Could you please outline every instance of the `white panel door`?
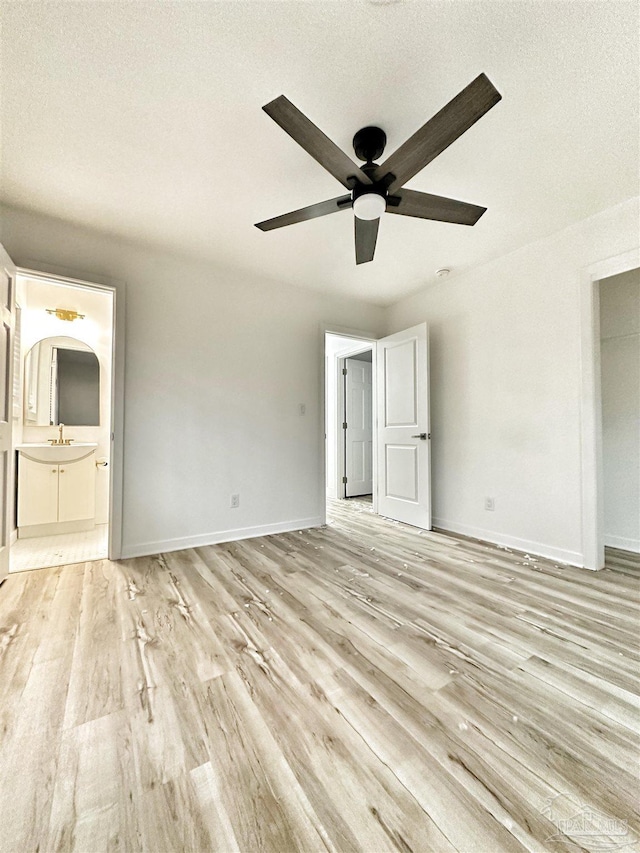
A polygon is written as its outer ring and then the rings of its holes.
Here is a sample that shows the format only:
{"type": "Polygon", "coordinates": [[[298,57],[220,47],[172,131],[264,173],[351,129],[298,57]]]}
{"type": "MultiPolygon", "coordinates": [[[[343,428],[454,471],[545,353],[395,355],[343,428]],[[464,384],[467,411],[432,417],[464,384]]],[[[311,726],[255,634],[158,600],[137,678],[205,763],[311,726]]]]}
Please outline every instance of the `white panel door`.
{"type": "Polygon", "coordinates": [[[347,482],[345,488],[346,497],[372,494],[373,489],[372,474],[373,433],[372,390],[372,364],[352,358],[348,358],[344,360],[347,373],[345,379],[345,421],[347,425],[345,433],[345,465],[347,482]]]}
{"type": "Polygon", "coordinates": [[[431,529],[429,405],[427,325],[422,324],[379,340],[377,344],[376,382],[377,386],[377,489],[379,514],[426,529],[431,529]]]}
{"type": "Polygon", "coordinates": [[[0,583],[9,571],[9,551],[11,531],[11,504],[13,492],[12,437],[13,395],[13,343],[15,319],[15,291],[16,267],[0,244],[0,583]]]}

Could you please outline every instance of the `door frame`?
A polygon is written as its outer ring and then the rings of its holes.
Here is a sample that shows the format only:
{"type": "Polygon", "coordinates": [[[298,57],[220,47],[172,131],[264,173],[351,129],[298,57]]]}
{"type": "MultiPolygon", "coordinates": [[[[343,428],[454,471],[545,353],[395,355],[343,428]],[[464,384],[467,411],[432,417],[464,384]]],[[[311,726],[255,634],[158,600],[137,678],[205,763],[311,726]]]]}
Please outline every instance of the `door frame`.
{"type": "Polygon", "coordinates": [[[5,341],[6,354],[4,397],[0,409],[0,430],[2,434],[0,442],[0,473],[2,473],[2,492],[0,496],[0,585],[3,584],[10,570],[10,551],[14,540],[12,528],[14,514],[13,501],[15,475],[14,442],[13,438],[14,400],[15,333],[17,312],[15,299],[17,283],[16,265],[0,243],[0,271],[7,276],[7,299],[0,302],[0,324],[7,329],[5,341]],[[6,415],[6,420],[1,419],[6,415]]]}
{"type": "Polygon", "coordinates": [[[599,282],[603,279],[635,269],[640,267],[640,249],[636,249],[601,261],[581,269],[580,280],[581,387],[580,399],[581,457],[582,552],[584,569],[598,570],[604,567],[604,518],[601,385],[599,282]]]}
{"type": "MultiPolygon", "coordinates": [[[[320,323],[318,339],[320,370],[320,427],[318,437],[318,454],[320,470],[318,502],[319,500],[321,524],[326,524],[326,512],[327,498],[326,494],[327,478],[326,466],[327,462],[327,441],[326,434],[327,418],[326,409],[327,387],[326,335],[330,334],[342,337],[354,338],[358,341],[370,342],[374,349],[379,336],[371,331],[341,326],[330,323],[320,323]]],[[[374,407],[373,422],[373,432],[375,441],[376,420],[374,407]]],[[[376,479],[375,457],[374,453],[374,466],[373,470],[374,484],[376,479]]],[[[374,488],[374,513],[377,506],[376,497],[374,488]]],[[[375,396],[375,384],[373,384],[373,393],[375,396]]]]}
{"type": "Polygon", "coordinates": [[[377,505],[376,474],[376,455],[375,450],[376,432],[375,397],[376,390],[375,385],[375,365],[376,343],[372,342],[336,357],[336,435],[344,438],[336,442],[336,493],[340,499],[346,499],[346,487],[341,478],[346,475],[346,435],[343,425],[346,419],[346,389],[342,372],[345,367],[347,359],[365,352],[372,352],[372,433],[373,440],[372,457],[373,501],[375,512],[377,505]]]}
{"type": "Polygon", "coordinates": [[[87,280],[61,273],[48,272],[44,269],[34,269],[17,266],[17,276],[32,278],[111,293],[113,297],[111,395],[111,418],[110,429],[111,435],[109,503],[108,559],[117,560],[121,558],[122,550],[124,463],[124,389],[125,367],[125,307],[126,287],[124,282],[111,280],[87,280]]]}

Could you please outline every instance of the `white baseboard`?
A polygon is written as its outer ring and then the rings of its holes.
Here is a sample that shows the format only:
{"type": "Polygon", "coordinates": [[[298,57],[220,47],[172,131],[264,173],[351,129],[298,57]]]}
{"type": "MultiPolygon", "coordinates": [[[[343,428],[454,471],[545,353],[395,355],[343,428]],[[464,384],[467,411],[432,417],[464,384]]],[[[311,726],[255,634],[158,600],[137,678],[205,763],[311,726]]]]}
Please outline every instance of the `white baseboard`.
{"type": "Polygon", "coordinates": [[[575,566],[584,567],[584,562],[582,554],[532,541],[526,540],[511,536],[434,517],[432,521],[433,526],[443,530],[457,533],[491,543],[512,548],[516,550],[575,566]]]}
{"type": "Polygon", "coordinates": [[[640,553],[640,540],[631,538],[621,537],[605,534],[604,538],[605,546],[623,550],[640,553]]]}
{"type": "Polygon", "coordinates": [[[161,553],[192,548],[257,537],[306,529],[321,526],[325,521],[319,516],[310,518],[293,520],[266,525],[215,532],[189,537],[183,537],[131,545],[123,544],[121,559],[155,555],[161,553]]]}

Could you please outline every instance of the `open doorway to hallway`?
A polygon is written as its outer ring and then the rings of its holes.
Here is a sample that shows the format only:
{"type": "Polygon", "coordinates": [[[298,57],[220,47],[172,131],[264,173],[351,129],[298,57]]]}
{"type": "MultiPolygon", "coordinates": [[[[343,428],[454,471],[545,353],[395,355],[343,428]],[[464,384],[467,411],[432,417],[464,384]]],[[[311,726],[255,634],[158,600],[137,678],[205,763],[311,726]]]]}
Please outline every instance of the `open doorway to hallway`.
{"type": "Polygon", "coordinates": [[[14,344],[13,437],[15,484],[9,571],[16,572],[101,559],[108,557],[111,468],[112,390],[114,335],[114,290],[26,272],[19,272],[16,281],[16,326],[14,344]]]}
{"type": "Polygon", "coordinates": [[[325,341],[326,411],[326,475],[328,500],[361,499],[370,492],[373,512],[427,530],[431,530],[430,429],[428,347],[428,333],[426,322],[375,340],[326,333],[325,341]]]}
{"type": "Polygon", "coordinates": [[[373,396],[373,341],[359,338],[325,334],[325,386],[326,482],[326,496],[328,501],[356,498],[372,501],[374,491],[373,396]]]}

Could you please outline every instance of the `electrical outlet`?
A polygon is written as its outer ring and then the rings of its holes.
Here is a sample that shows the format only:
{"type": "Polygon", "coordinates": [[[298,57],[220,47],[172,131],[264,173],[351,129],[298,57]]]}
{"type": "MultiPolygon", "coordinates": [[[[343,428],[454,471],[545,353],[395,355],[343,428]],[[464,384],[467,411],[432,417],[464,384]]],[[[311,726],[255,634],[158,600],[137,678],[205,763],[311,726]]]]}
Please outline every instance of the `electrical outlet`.
{"type": "Polygon", "coordinates": [[[494,511],[495,509],[495,499],[492,497],[485,497],[485,510],[490,511],[494,511]]]}
{"type": "Polygon", "coordinates": [[[240,504],[240,498],[239,494],[233,494],[231,497],[231,508],[238,508],[240,504]]]}
{"type": "Polygon", "coordinates": [[[299,405],[299,412],[300,416],[304,416],[306,413],[306,404],[302,403],[300,404],[299,405]]]}

